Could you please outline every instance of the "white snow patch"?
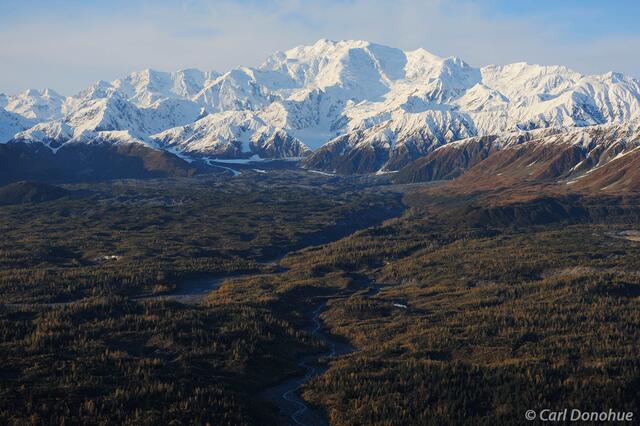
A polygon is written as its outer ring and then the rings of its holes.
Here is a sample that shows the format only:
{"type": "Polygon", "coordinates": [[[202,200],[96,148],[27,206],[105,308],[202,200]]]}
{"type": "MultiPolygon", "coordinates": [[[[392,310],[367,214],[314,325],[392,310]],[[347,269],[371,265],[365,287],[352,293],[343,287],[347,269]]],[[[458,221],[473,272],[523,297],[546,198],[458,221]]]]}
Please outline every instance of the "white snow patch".
{"type": "Polygon", "coordinates": [[[393,171],[385,170],[381,170],[383,169],[379,170],[374,174],[379,175],[385,175],[390,174],[397,173],[400,171],[398,170],[391,170],[393,171]]]}
{"type": "Polygon", "coordinates": [[[309,172],[318,174],[326,176],[336,176],[336,174],[335,173],[331,173],[315,170],[308,170],[309,172]]]}

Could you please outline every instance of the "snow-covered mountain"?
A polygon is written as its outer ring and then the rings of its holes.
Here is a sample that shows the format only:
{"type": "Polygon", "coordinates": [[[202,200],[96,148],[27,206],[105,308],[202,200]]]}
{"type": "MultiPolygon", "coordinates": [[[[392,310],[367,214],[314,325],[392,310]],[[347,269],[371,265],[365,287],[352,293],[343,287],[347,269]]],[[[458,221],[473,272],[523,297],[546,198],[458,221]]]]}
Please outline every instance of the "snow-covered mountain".
{"type": "Polygon", "coordinates": [[[65,97],[50,89],[38,90],[32,89],[28,89],[19,94],[10,96],[0,95],[0,106],[6,110],[20,115],[26,118],[38,121],[46,121],[61,118],[64,114],[72,109],[72,98],[65,97]]]}
{"type": "Polygon", "coordinates": [[[17,133],[25,130],[36,124],[35,120],[29,119],[21,115],[0,108],[0,142],[9,140],[17,133]]]}
{"type": "Polygon", "coordinates": [[[404,168],[393,178],[397,182],[411,182],[455,179],[448,186],[469,192],[518,187],[523,185],[540,184],[544,185],[555,184],[558,191],[575,190],[595,193],[636,191],[640,182],[640,122],[633,121],[621,124],[608,124],[578,128],[549,128],[495,136],[473,137],[442,146],[404,168]]]}
{"type": "Polygon", "coordinates": [[[153,136],[153,140],[161,147],[188,154],[202,155],[220,158],[241,158],[256,155],[265,158],[301,157],[307,154],[308,150],[304,144],[281,129],[270,126],[251,111],[227,111],[222,113],[210,114],[190,125],[170,129],[153,136]]]}
{"type": "Polygon", "coordinates": [[[527,181],[576,182],[587,182],[590,174],[598,169],[614,170],[620,178],[619,166],[623,157],[627,160],[640,158],[640,121],[633,120],[625,123],[616,123],[584,127],[556,127],[486,136],[476,136],[443,145],[405,167],[393,178],[397,182],[412,182],[456,179],[472,187],[487,186],[495,187],[501,182],[527,181]]]}
{"type": "Polygon", "coordinates": [[[306,157],[302,165],[309,168],[348,173],[394,171],[448,143],[468,138],[524,132],[541,128],[568,128],[627,122],[640,116],[640,82],[622,74],[584,75],[561,66],[542,66],[523,63],[475,68],[457,57],[442,58],[423,50],[405,51],[364,41],[338,41],[321,40],[312,45],[298,47],[271,55],[257,68],[239,67],[222,74],[213,71],[183,70],[171,73],[145,70],[111,82],[99,81],[73,97],[64,97],[50,90],[29,90],[14,96],[0,96],[0,141],[40,142],[54,149],[70,141],[88,141],[98,133],[124,131],[136,142],[194,158],[203,157],[245,158],[256,154],[262,157],[306,157]]]}
{"type": "Polygon", "coordinates": [[[160,101],[167,99],[178,99],[189,100],[195,97],[209,84],[218,77],[219,73],[212,71],[203,72],[195,69],[180,70],[172,73],[163,72],[147,69],[140,72],[134,72],[125,78],[114,81],[110,86],[136,105],[143,108],[149,107],[160,101]]]}

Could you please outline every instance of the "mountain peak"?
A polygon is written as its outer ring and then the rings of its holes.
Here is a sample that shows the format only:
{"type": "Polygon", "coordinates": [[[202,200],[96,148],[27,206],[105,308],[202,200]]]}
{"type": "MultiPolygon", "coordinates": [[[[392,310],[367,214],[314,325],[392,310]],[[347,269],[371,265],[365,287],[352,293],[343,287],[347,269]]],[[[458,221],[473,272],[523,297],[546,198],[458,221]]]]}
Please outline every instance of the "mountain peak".
{"type": "Polygon", "coordinates": [[[49,88],[39,89],[30,88],[25,90],[21,92],[19,96],[26,97],[33,97],[62,98],[62,96],[53,90],[49,88]]]}
{"type": "Polygon", "coordinates": [[[322,48],[326,47],[343,46],[358,48],[361,47],[365,47],[373,43],[365,40],[352,39],[330,40],[331,39],[322,38],[313,43],[310,47],[322,48]]]}
{"type": "Polygon", "coordinates": [[[603,75],[604,78],[612,82],[613,83],[618,83],[624,80],[625,80],[625,76],[622,73],[613,71],[609,71],[603,75]]]}
{"type": "Polygon", "coordinates": [[[275,149],[261,152],[300,152],[297,143],[320,149],[324,165],[330,156],[364,162],[362,166],[335,167],[342,170],[362,170],[369,167],[394,170],[410,159],[461,138],[552,127],[588,126],[596,124],[625,122],[640,114],[640,83],[614,72],[596,76],[585,76],[563,66],[532,65],[524,62],[475,68],[456,56],[442,58],[422,48],[408,51],[362,40],[321,40],[274,53],[258,68],[240,66],[221,74],[190,69],[167,72],[147,68],[111,82],[99,81],[75,97],[63,98],[51,91],[28,91],[19,96],[0,97],[0,105],[10,113],[3,118],[11,132],[42,122],[63,121],[69,128],[56,125],[35,129],[30,135],[53,138],[83,131],[129,131],[149,140],[161,133],[164,146],[182,150],[190,155],[247,155],[255,141],[267,144],[288,144],[285,150],[275,149]],[[370,162],[368,151],[373,146],[380,154],[379,162],[370,162]]]}
{"type": "Polygon", "coordinates": [[[411,51],[407,51],[407,54],[415,56],[421,59],[422,60],[431,62],[435,61],[439,61],[443,59],[437,55],[434,54],[421,47],[411,51]]]}

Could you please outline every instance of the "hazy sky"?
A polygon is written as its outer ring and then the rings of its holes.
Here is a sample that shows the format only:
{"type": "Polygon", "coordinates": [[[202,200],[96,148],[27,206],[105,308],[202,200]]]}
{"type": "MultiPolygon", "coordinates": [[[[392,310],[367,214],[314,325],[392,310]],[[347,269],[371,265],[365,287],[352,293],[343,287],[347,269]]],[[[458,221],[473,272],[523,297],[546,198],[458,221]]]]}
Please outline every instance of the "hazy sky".
{"type": "Polygon", "coordinates": [[[24,89],[49,87],[65,94],[75,93],[98,79],[111,80],[144,68],[167,70],[192,67],[222,71],[238,65],[257,66],[270,53],[321,39],[363,39],[405,49],[421,47],[441,56],[459,56],[474,66],[522,61],[546,64],[564,64],[584,73],[602,73],[614,69],[640,78],[640,2],[616,0],[398,0],[390,1],[358,0],[282,0],[278,1],[258,0],[111,0],[102,2],[81,0],[0,0],[0,92],[15,93],[24,89]]]}

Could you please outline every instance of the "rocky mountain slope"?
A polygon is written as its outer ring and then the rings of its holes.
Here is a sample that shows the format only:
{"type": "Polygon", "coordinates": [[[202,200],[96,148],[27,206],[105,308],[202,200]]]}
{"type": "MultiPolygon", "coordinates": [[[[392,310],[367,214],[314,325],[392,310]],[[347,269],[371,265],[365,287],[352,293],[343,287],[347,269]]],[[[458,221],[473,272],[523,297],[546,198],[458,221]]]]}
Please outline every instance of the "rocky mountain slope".
{"type": "Polygon", "coordinates": [[[640,124],[636,121],[630,123],[601,125],[581,128],[550,128],[500,136],[474,137],[444,145],[402,169],[393,179],[397,182],[413,182],[455,179],[450,186],[460,190],[473,191],[515,187],[522,184],[541,183],[554,184],[573,190],[587,190],[591,192],[628,192],[636,189],[640,178],[640,124]]]}

